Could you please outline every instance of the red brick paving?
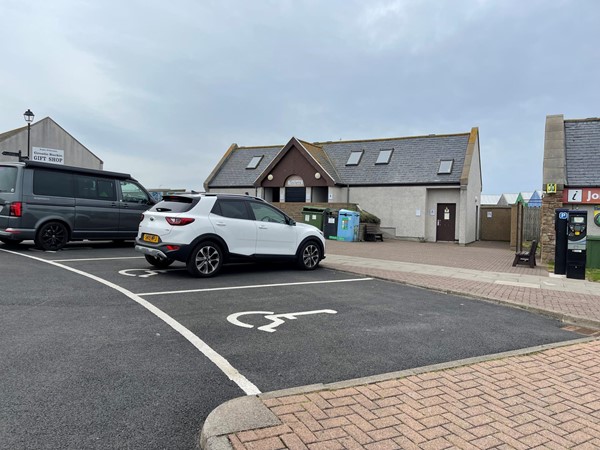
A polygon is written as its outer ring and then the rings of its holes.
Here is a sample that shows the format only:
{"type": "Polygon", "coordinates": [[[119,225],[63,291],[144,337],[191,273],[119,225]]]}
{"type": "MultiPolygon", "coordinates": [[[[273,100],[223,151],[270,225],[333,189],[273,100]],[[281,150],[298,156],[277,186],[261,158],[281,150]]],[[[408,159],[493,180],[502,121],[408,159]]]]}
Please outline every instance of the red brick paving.
{"type": "Polygon", "coordinates": [[[264,400],[264,404],[280,419],[283,425],[230,435],[231,444],[237,449],[290,449],[407,448],[431,449],[462,448],[467,449],[512,448],[600,448],[600,341],[591,341],[523,356],[518,356],[350,388],[264,400]],[[339,415],[339,408],[334,405],[340,400],[347,406],[344,415],[339,415]],[[294,413],[284,413],[282,408],[294,405],[294,413]]]}

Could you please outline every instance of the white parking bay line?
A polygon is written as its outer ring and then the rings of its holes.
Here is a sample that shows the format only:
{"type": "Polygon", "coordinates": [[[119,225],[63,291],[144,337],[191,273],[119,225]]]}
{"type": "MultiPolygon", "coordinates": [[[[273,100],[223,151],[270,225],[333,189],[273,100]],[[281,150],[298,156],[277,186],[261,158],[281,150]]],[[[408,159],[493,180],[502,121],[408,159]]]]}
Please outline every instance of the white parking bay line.
{"type": "Polygon", "coordinates": [[[115,257],[93,258],[87,258],[69,259],[65,259],[53,260],[56,262],[69,262],[90,261],[95,261],[116,260],[137,259],[142,259],[145,257],[141,256],[135,256],[131,257],[115,257]]]}
{"type": "Polygon", "coordinates": [[[213,288],[196,289],[172,291],[149,292],[135,294],[141,296],[164,295],[175,294],[205,292],[232,290],[250,289],[276,287],[291,286],[307,285],[322,284],[339,283],[363,281],[369,281],[374,279],[372,278],[358,278],[354,279],[330,280],[303,282],[282,283],[255,285],[233,286],[213,288]]]}
{"type": "Polygon", "coordinates": [[[91,274],[56,262],[29,255],[3,249],[0,249],[0,251],[29,258],[37,261],[55,266],[81,275],[96,281],[121,293],[145,308],[170,326],[179,333],[211,361],[231,380],[235,383],[248,395],[256,395],[262,393],[257,387],[241,374],[223,357],[215,351],[202,340],[183,325],[161,310],[132,292],[113,283],[91,274]]]}

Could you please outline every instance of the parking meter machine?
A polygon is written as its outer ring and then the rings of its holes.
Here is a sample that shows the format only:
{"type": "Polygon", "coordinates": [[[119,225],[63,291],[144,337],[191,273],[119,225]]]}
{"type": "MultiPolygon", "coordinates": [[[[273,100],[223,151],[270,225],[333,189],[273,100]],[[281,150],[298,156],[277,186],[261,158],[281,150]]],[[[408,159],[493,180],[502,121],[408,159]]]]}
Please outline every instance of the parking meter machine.
{"type": "Polygon", "coordinates": [[[587,211],[582,211],[570,210],[567,225],[567,271],[566,269],[567,278],[585,279],[586,248],[587,224],[587,211]]]}

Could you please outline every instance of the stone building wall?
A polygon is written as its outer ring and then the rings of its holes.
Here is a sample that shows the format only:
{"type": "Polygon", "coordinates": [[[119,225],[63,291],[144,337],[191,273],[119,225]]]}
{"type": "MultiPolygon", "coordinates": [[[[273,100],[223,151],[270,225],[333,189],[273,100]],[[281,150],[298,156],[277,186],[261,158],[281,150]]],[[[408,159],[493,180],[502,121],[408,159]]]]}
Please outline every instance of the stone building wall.
{"type": "Polygon", "coordinates": [[[544,194],[542,201],[542,213],[541,236],[541,263],[547,263],[554,260],[555,256],[555,242],[556,238],[555,231],[555,209],[563,207],[562,198],[563,200],[563,189],[559,189],[555,194],[544,194]]]}

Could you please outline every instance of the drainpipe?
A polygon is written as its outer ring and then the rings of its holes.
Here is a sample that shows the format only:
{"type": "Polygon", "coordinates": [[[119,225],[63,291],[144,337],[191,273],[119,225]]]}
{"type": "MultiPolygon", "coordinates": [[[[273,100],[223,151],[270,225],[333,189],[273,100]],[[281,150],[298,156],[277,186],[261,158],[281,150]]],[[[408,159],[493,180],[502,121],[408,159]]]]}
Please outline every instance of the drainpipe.
{"type": "Polygon", "coordinates": [[[347,202],[349,205],[350,201],[350,188],[348,183],[347,185],[347,202]]]}

